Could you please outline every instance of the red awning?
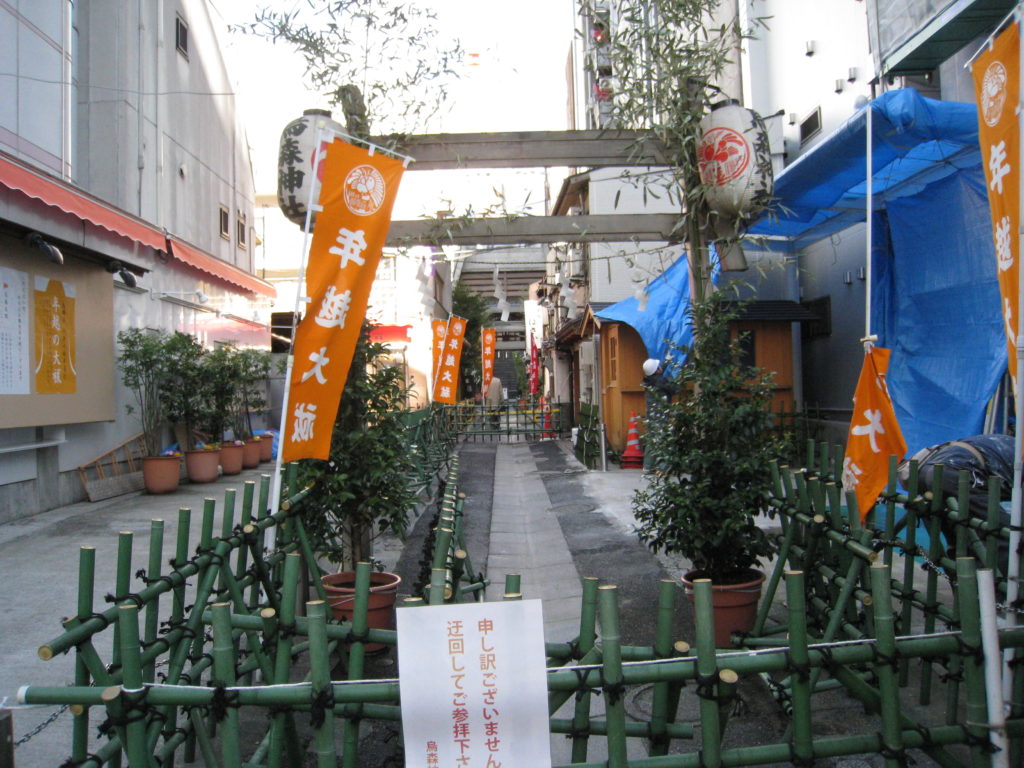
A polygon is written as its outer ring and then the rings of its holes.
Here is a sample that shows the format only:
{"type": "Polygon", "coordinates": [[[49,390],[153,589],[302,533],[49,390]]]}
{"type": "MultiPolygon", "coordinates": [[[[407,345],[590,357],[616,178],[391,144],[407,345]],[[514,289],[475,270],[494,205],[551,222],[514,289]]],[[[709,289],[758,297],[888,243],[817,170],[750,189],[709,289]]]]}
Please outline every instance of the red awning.
{"type": "Polygon", "coordinates": [[[164,234],[155,228],[84,193],[57,179],[28,168],[4,156],[0,156],[0,184],[17,191],[109,231],[161,251],[165,250],[164,234]]]}
{"type": "Polygon", "coordinates": [[[409,333],[411,329],[411,325],[377,325],[370,328],[370,337],[371,341],[379,343],[400,342],[407,342],[410,340],[409,333]]]}
{"type": "Polygon", "coordinates": [[[202,271],[206,272],[217,278],[233,284],[251,292],[274,298],[277,294],[274,286],[235,266],[214,257],[193,247],[176,238],[171,237],[167,239],[165,249],[168,254],[180,261],[202,271]]]}

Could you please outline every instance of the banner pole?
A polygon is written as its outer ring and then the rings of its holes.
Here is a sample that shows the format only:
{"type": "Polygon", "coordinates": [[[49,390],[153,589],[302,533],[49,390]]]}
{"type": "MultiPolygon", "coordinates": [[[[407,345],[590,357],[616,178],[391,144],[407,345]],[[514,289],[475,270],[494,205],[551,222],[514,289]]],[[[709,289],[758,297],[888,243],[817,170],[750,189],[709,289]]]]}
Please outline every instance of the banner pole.
{"type": "Polygon", "coordinates": [[[866,107],[866,190],[866,257],[865,274],[866,278],[865,303],[865,338],[870,338],[872,334],[871,323],[872,279],[872,251],[873,229],[873,104],[869,101],[866,107]]]}
{"type": "MultiPolygon", "coordinates": [[[[1007,605],[1006,624],[1010,626],[1017,625],[1016,603],[1019,595],[1020,561],[1019,549],[1021,541],[1020,528],[1022,520],[1022,449],[1024,445],[1024,400],[1021,395],[1021,388],[1024,383],[1024,320],[1020,317],[1024,304],[1024,270],[1018,270],[1018,309],[1016,347],[1016,366],[1014,450],[1014,468],[1011,504],[1009,555],[1007,574],[1007,605]]],[[[1013,668],[1009,664],[1012,652],[1004,652],[1003,695],[1004,701],[1009,701],[1012,693],[1013,668]]],[[[1020,77],[1018,91],[1018,132],[1024,141],[1024,121],[1019,113],[1020,107],[1024,102],[1024,77],[1020,77]]],[[[1023,145],[1019,145],[1016,171],[1019,185],[1021,176],[1019,164],[1024,154],[1023,145]]],[[[1018,231],[1018,260],[1023,252],[1024,244],[1018,231]]],[[[1018,53],[1018,72],[1024,75],[1021,58],[1018,53]]],[[[1020,203],[1020,215],[1024,217],[1024,204],[1020,203]]],[[[1020,13],[1019,3],[1015,12],[1020,13]]],[[[1023,203],[1024,196],[1018,195],[1023,203]]]]}
{"type": "MultiPolygon", "coordinates": [[[[304,283],[310,245],[310,238],[314,208],[314,192],[319,192],[317,180],[320,168],[321,148],[325,131],[325,122],[318,120],[313,164],[311,172],[312,178],[308,199],[303,242],[292,322],[291,339],[287,356],[279,433],[279,446],[272,479],[271,500],[271,516],[280,510],[284,444],[287,438],[286,429],[288,422],[288,415],[291,381],[294,363],[294,344],[296,335],[298,314],[303,304],[309,300],[304,294],[304,283]]],[[[266,548],[272,552],[276,544],[276,526],[271,526],[268,532],[266,548]]]]}

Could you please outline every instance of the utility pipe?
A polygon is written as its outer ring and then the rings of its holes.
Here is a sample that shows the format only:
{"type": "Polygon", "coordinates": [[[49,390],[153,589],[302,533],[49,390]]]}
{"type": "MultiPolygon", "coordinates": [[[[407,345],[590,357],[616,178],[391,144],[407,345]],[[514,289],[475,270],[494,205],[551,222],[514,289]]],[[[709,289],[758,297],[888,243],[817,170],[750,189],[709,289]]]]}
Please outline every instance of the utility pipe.
{"type": "Polygon", "coordinates": [[[993,768],[1009,768],[1006,733],[1006,721],[1002,688],[1002,666],[1000,662],[999,640],[995,607],[996,599],[993,571],[989,569],[977,570],[978,596],[980,610],[985,686],[987,701],[989,736],[994,751],[991,757],[993,768]]]}

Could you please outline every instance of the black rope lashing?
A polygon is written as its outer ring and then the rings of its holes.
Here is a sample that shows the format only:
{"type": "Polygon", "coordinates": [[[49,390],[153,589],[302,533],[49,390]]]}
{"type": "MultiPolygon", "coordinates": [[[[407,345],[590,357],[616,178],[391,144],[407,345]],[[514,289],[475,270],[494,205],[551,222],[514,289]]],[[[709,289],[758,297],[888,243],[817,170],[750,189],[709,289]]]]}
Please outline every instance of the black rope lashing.
{"type": "Polygon", "coordinates": [[[311,698],[310,709],[310,724],[312,728],[318,729],[324,725],[328,709],[333,709],[335,703],[333,686],[330,683],[314,692],[311,698]]]}
{"type": "Polygon", "coordinates": [[[715,691],[715,687],[719,680],[719,674],[717,670],[710,674],[704,675],[698,672],[695,673],[696,691],[696,695],[701,698],[711,700],[717,700],[717,696],[715,691]]]}
{"type": "Polygon", "coordinates": [[[581,701],[584,695],[588,693],[596,693],[600,694],[603,690],[598,686],[591,686],[587,684],[587,677],[592,670],[588,669],[575,668],[571,668],[571,670],[577,678],[577,687],[575,697],[576,701],[581,701]]]}
{"type": "Polygon", "coordinates": [[[70,757],[63,763],[61,764],[59,768],[79,768],[93,762],[97,765],[102,766],[105,760],[95,753],[86,753],[85,757],[80,761],[76,761],[70,757]]]}
{"type": "Polygon", "coordinates": [[[602,691],[606,698],[606,702],[607,706],[612,706],[618,703],[624,697],[626,686],[622,680],[616,683],[605,683],[602,687],[602,691]]]}
{"type": "Polygon", "coordinates": [[[134,603],[137,608],[143,608],[145,604],[145,600],[137,593],[127,593],[123,595],[115,595],[111,593],[107,593],[104,598],[105,602],[118,604],[124,601],[130,601],[134,603]]]}
{"type": "Polygon", "coordinates": [[[225,719],[229,707],[238,708],[239,691],[230,691],[222,684],[213,684],[213,696],[209,705],[210,711],[214,721],[218,723],[225,719]]]}

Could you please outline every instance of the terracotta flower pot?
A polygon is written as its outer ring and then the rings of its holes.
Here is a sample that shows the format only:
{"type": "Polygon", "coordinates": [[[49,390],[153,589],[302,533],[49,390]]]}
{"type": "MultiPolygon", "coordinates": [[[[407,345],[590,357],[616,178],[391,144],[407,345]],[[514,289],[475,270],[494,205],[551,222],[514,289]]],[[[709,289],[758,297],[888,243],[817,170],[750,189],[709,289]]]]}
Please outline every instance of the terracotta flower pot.
{"type": "Polygon", "coordinates": [[[179,456],[156,456],[142,458],[142,465],[143,477],[146,491],[151,494],[162,494],[175,491],[179,487],[181,460],[179,456]]]}
{"type": "Polygon", "coordinates": [[[186,452],[185,456],[186,470],[189,481],[193,483],[207,483],[215,481],[218,477],[220,472],[220,450],[196,450],[186,452]]]}
{"type": "Polygon", "coordinates": [[[220,455],[220,459],[222,471],[224,475],[236,475],[241,473],[243,466],[243,457],[244,449],[242,445],[236,445],[231,443],[221,444],[220,455]]]}
{"type": "MultiPolygon", "coordinates": [[[[370,580],[370,590],[367,613],[368,627],[372,629],[395,629],[395,605],[398,586],[402,580],[397,574],[386,572],[372,572],[370,580]]],[[[347,622],[352,622],[355,593],[356,575],[354,571],[345,571],[340,573],[323,575],[322,580],[334,618],[347,622]]],[[[366,652],[375,652],[387,648],[385,643],[366,643],[364,647],[366,652]]]]}
{"type": "Polygon", "coordinates": [[[260,439],[260,460],[263,462],[267,462],[273,460],[274,456],[273,441],[273,435],[263,435],[260,439]]]}
{"type": "Polygon", "coordinates": [[[254,468],[258,466],[260,462],[260,456],[261,450],[259,438],[254,438],[245,442],[243,446],[243,468],[254,468]]]}
{"type": "MultiPolygon", "coordinates": [[[[748,632],[754,627],[765,574],[750,568],[748,578],[740,583],[718,585],[712,584],[712,602],[714,614],[715,634],[715,644],[717,648],[729,648],[734,647],[730,637],[733,632],[748,632]]],[[[683,575],[681,579],[685,594],[692,603],[694,599],[693,581],[705,577],[700,571],[690,571],[683,575]]]]}

